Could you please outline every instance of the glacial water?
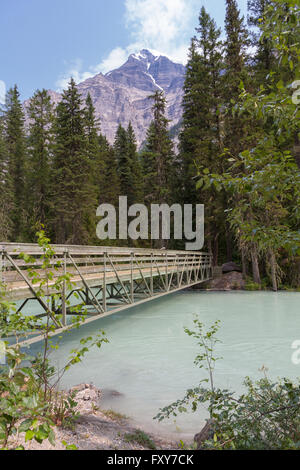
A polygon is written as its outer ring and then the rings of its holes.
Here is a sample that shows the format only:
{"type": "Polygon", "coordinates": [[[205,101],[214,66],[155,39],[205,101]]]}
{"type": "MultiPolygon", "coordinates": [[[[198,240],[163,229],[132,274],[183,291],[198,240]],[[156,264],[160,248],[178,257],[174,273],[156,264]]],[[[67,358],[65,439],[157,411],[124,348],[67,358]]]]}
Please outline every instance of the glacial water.
{"type": "MultiPolygon", "coordinates": [[[[184,291],[142,305],[97,321],[65,335],[58,351],[53,352],[51,360],[62,368],[71,350],[78,347],[78,339],[104,329],[110,342],[100,350],[96,348],[90,351],[82,363],[71,368],[64,377],[61,383],[61,388],[67,388],[83,382],[92,383],[103,390],[102,409],[113,409],[132,418],[135,423],[142,425],[147,431],[157,430],[164,434],[192,435],[200,429],[208,414],[203,406],[196,414],[190,413],[160,424],[152,420],[159,409],[182,397],[187,389],[197,385],[206,375],[205,370],[200,370],[192,363],[198,350],[194,339],[187,336],[184,331],[184,326],[193,327],[193,315],[198,315],[203,323],[208,326],[218,319],[222,321],[218,336],[221,341],[216,350],[216,355],[224,358],[217,363],[215,374],[215,381],[217,386],[229,388],[237,392],[241,391],[244,376],[260,379],[262,366],[268,367],[270,377],[300,377],[300,365],[293,364],[292,359],[293,350],[292,345],[295,340],[300,340],[300,293],[242,292],[221,293],[184,291]]],[[[34,345],[31,350],[36,352],[40,346],[34,345]]]]}

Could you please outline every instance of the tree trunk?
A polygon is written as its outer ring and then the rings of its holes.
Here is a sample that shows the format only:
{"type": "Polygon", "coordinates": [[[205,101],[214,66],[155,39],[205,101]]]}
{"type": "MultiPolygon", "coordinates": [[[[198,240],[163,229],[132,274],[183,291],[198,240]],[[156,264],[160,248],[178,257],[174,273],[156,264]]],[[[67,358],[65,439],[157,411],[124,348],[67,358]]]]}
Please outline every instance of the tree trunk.
{"type": "Polygon", "coordinates": [[[213,259],[213,264],[214,266],[218,266],[219,250],[219,234],[217,234],[214,239],[213,259]]]}
{"type": "Polygon", "coordinates": [[[244,248],[241,249],[242,263],[242,268],[243,276],[245,279],[248,275],[248,271],[247,260],[246,253],[244,248]]]}
{"type": "Polygon", "coordinates": [[[233,257],[232,242],[232,238],[228,228],[226,230],[226,244],[227,258],[227,262],[231,262],[233,257]]]}
{"type": "Polygon", "coordinates": [[[277,277],[276,274],[276,258],[273,250],[270,249],[269,252],[271,272],[272,283],[273,291],[276,292],[278,291],[277,277]]]}
{"type": "Polygon", "coordinates": [[[293,151],[294,157],[297,164],[300,170],[300,141],[298,133],[298,131],[295,136],[295,141],[293,151]]]}
{"type": "Polygon", "coordinates": [[[257,247],[255,244],[252,246],[251,253],[252,264],[253,278],[254,282],[260,285],[261,285],[261,281],[260,274],[258,259],[257,247]]]}

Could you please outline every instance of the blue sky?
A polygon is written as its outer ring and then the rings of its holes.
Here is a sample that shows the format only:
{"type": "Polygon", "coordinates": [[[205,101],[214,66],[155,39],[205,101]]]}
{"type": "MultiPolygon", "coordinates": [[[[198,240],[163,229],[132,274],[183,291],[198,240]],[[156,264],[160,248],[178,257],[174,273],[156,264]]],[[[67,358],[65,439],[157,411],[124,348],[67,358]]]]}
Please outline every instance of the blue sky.
{"type": "MultiPolygon", "coordinates": [[[[175,61],[185,63],[187,50],[196,25],[200,8],[203,4],[221,27],[224,23],[225,0],[0,0],[0,38],[2,46],[0,50],[0,103],[3,99],[4,89],[17,84],[23,99],[30,97],[37,88],[61,90],[72,75],[77,82],[101,72],[105,73],[123,63],[128,55],[143,48],[147,48],[169,56],[175,61]]],[[[238,0],[239,7],[245,16],[247,0],[238,0]]]]}

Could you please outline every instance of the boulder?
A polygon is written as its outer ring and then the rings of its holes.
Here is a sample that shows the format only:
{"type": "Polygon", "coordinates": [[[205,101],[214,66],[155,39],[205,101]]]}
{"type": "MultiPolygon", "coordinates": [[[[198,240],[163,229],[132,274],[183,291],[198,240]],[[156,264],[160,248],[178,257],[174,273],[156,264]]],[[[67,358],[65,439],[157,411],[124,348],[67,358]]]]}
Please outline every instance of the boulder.
{"type": "Polygon", "coordinates": [[[101,391],[97,389],[94,385],[90,384],[81,384],[74,387],[70,390],[70,393],[75,393],[76,400],[91,401],[96,401],[100,398],[101,394],[101,391]]]}
{"type": "Polygon", "coordinates": [[[244,290],[246,284],[244,279],[242,273],[238,272],[230,272],[228,273],[223,275],[210,281],[209,288],[210,290],[223,291],[240,290],[244,290]]]}
{"type": "Polygon", "coordinates": [[[86,389],[81,391],[76,394],[76,400],[93,401],[97,401],[99,397],[97,392],[95,390],[91,389],[86,389]]]}
{"type": "Polygon", "coordinates": [[[224,274],[234,272],[242,272],[242,268],[240,266],[233,262],[230,262],[223,264],[222,269],[222,273],[224,274]]]}

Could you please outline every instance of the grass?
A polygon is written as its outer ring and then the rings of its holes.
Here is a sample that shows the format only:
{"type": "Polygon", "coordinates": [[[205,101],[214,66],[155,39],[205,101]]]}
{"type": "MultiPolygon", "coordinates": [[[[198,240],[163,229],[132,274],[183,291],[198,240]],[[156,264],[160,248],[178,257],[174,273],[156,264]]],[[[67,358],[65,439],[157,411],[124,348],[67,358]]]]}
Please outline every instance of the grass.
{"type": "Polygon", "coordinates": [[[156,450],[156,445],[146,433],[140,430],[137,430],[133,433],[129,434],[129,433],[124,435],[124,440],[127,442],[134,442],[139,444],[152,450],[156,450]]]}
{"type": "Polygon", "coordinates": [[[125,415],[117,412],[111,409],[109,410],[101,410],[102,413],[107,417],[115,421],[119,421],[123,420],[128,419],[128,416],[125,415]]]}

